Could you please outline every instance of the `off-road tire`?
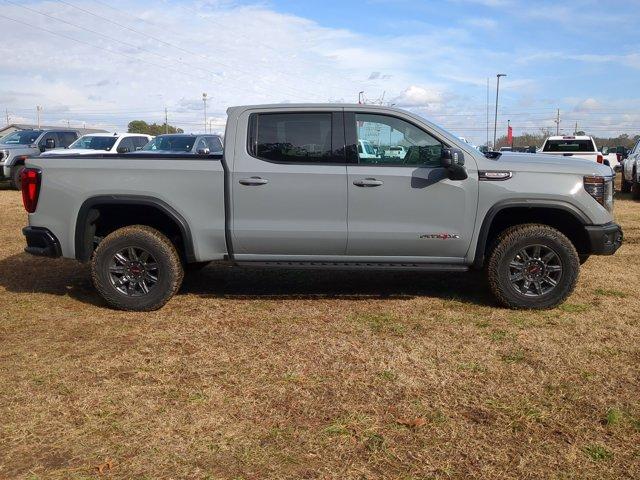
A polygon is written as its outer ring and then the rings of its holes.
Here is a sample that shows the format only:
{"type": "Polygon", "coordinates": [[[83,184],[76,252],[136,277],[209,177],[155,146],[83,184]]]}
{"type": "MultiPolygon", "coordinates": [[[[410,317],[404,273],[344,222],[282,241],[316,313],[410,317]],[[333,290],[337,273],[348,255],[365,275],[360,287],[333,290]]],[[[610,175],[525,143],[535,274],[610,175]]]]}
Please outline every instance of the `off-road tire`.
{"type": "Polygon", "coordinates": [[[21,191],[21,174],[25,167],[24,165],[19,165],[12,168],[10,174],[10,181],[11,187],[17,190],[21,191]]]}
{"type": "Polygon", "coordinates": [[[500,303],[507,307],[514,309],[551,309],[562,303],[572,292],[576,285],[580,268],[580,260],[575,248],[569,239],[559,231],[551,227],[540,224],[524,224],[511,227],[500,234],[492,246],[487,267],[487,272],[490,288],[500,303]],[[559,258],[562,268],[562,274],[554,288],[550,291],[542,295],[534,297],[527,296],[518,291],[511,283],[509,265],[517,253],[529,245],[542,245],[553,250],[559,258]]]}
{"type": "Polygon", "coordinates": [[[180,256],[174,245],[164,234],[153,228],[141,225],[134,225],[121,228],[111,233],[102,240],[96,249],[91,260],[91,275],[94,286],[110,306],[117,309],[131,311],[152,311],[163,307],[180,288],[184,274],[180,256]],[[127,247],[141,248],[150,253],[157,263],[157,283],[145,294],[141,296],[129,296],[119,291],[111,282],[109,269],[114,255],[127,247]]]}

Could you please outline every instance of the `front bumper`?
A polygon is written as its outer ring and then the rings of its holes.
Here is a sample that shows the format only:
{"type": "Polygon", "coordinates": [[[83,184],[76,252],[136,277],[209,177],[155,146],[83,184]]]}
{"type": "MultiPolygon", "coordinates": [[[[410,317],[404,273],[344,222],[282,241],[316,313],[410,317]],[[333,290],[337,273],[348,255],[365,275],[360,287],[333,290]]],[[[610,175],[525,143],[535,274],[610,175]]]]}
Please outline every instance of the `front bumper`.
{"type": "Polygon", "coordinates": [[[607,223],[609,224],[594,226],[587,226],[585,227],[590,243],[590,254],[599,255],[613,255],[621,245],[623,240],[623,233],[621,227],[614,223],[607,223]]]}
{"type": "Polygon", "coordinates": [[[25,252],[33,255],[54,258],[62,256],[60,243],[52,232],[45,228],[39,227],[28,227],[24,227],[22,231],[26,239],[27,245],[25,248],[25,252]]]}

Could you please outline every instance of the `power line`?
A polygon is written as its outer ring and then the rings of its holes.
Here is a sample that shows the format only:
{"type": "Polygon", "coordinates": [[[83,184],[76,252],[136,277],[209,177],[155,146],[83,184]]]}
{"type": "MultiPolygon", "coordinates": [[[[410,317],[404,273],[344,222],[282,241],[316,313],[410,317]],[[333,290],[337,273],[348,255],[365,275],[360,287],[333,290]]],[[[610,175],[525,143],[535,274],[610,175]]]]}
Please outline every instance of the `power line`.
{"type": "MultiPolygon", "coordinates": [[[[207,55],[202,54],[198,52],[191,51],[170,42],[168,42],[155,36],[148,34],[108,18],[86,9],[79,7],[64,0],[54,0],[84,13],[108,22],[119,27],[135,33],[139,35],[144,36],[164,45],[174,48],[190,55],[198,56],[211,62],[216,63],[226,68],[254,77],[254,72],[246,71],[219,61],[207,55]]],[[[291,86],[286,87],[292,91],[297,91],[302,93],[305,97],[309,95],[309,93],[291,86]]]]}
{"type": "MultiPolygon", "coordinates": [[[[282,56],[282,51],[275,47],[269,45],[264,42],[264,39],[261,39],[259,46],[273,51],[282,56]]],[[[101,5],[117,12],[121,14],[121,10],[112,6],[105,2],[98,0],[91,0],[95,3],[101,5]]],[[[256,39],[250,37],[241,33],[241,32],[234,31],[234,37],[238,37],[245,38],[253,44],[255,43],[256,39]]],[[[229,25],[218,21],[210,16],[207,17],[207,22],[215,24],[225,28],[229,25]]],[[[133,15],[131,17],[136,20],[147,24],[156,27],[156,25],[143,18],[133,15]]],[[[192,15],[192,11],[178,4],[174,4],[173,6],[182,10],[192,15]]],[[[297,59],[309,65],[317,66],[315,63],[301,58],[297,59]]],[[[311,81],[323,87],[327,87],[326,83],[311,81]]]]}

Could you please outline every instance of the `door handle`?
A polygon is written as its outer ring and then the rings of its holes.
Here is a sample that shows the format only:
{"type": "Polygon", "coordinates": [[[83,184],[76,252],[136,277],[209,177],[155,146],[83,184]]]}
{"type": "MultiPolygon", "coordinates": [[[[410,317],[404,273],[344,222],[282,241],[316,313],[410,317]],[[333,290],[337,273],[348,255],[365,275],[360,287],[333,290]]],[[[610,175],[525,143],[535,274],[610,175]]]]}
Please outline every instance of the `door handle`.
{"type": "Polygon", "coordinates": [[[354,185],[360,187],[375,187],[383,185],[383,181],[375,179],[376,178],[364,178],[366,179],[352,181],[354,185]]]}
{"type": "Polygon", "coordinates": [[[244,178],[239,180],[240,185],[253,186],[257,186],[264,185],[268,183],[268,180],[260,177],[253,177],[249,178],[244,178]]]}

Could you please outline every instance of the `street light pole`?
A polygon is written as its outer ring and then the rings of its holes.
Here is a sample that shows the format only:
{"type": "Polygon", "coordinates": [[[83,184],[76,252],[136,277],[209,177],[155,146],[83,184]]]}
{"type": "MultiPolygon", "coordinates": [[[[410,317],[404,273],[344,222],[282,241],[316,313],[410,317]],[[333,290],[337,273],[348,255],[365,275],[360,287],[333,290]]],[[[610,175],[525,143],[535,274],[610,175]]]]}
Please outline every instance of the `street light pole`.
{"type": "Polygon", "coordinates": [[[500,78],[501,77],[505,77],[508,75],[504,74],[497,74],[496,97],[495,111],[494,126],[493,148],[495,152],[496,144],[497,122],[499,90],[500,78]]]}
{"type": "Polygon", "coordinates": [[[206,111],[207,103],[207,93],[203,93],[202,96],[203,101],[204,105],[204,133],[207,133],[207,115],[206,111]]]}

